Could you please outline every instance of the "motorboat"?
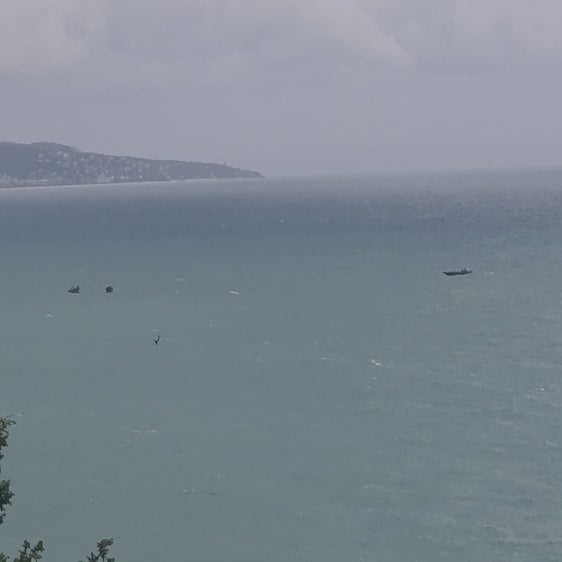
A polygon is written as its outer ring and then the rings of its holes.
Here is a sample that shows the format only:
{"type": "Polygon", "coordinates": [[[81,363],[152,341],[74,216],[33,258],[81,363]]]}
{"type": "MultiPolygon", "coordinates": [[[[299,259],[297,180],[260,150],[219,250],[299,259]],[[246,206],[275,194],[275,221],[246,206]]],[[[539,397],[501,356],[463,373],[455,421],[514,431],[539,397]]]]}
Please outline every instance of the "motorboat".
{"type": "Polygon", "coordinates": [[[472,273],[472,270],[466,269],[468,268],[464,268],[460,270],[456,270],[444,271],[442,272],[447,276],[452,276],[467,275],[472,273]]]}

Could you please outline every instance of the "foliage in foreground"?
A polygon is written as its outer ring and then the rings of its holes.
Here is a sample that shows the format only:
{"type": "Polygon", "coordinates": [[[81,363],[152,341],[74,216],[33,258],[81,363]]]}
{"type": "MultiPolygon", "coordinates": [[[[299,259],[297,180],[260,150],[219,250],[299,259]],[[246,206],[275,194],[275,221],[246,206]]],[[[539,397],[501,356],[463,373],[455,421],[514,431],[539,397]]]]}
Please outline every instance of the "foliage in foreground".
{"type": "MultiPolygon", "coordinates": [[[[13,562],[36,562],[41,559],[44,551],[43,541],[38,541],[33,547],[29,541],[25,540],[19,552],[19,555],[13,558],[13,562]]],[[[97,553],[91,553],[87,558],[87,562],[115,562],[115,559],[108,557],[109,552],[109,548],[113,543],[113,539],[102,539],[97,545],[97,553]]],[[[10,480],[0,480],[0,526],[3,522],[6,514],[6,507],[11,505],[11,500],[14,495],[10,487],[10,480]]],[[[2,449],[8,446],[9,427],[14,425],[14,421],[8,418],[0,417],[0,460],[3,458],[2,449]]],[[[0,551],[0,562],[9,562],[9,557],[0,551]]]]}

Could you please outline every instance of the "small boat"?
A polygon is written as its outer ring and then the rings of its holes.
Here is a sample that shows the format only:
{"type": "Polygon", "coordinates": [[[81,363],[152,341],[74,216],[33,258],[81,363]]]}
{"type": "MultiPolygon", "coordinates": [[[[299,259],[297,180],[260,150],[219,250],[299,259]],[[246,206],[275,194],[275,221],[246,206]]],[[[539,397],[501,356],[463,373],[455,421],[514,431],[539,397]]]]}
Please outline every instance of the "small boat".
{"type": "Polygon", "coordinates": [[[72,294],[76,294],[80,293],[80,286],[78,285],[73,286],[69,289],[67,291],[72,294]]]}
{"type": "Polygon", "coordinates": [[[454,276],[471,274],[472,272],[473,271],[466,268],[459,270],[443,271],[443,273],[447,276],[454,276]]]}
{"type": "Polygon", "coordinates": [[[105,288],[105,292],[109,294],[110,293],[112,293],[114,289],[112,289],[114,288],[110,285],[105,288]]]}

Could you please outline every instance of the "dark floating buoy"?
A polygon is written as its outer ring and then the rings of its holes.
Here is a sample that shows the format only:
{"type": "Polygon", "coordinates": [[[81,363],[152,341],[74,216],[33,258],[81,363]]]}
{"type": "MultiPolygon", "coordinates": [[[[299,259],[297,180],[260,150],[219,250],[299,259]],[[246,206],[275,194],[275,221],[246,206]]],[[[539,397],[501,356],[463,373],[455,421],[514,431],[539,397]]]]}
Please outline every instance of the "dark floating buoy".
{"type": "Polygon", "coordinates": [[[112,293],[114,290],[113,286],[110,285],[105,287],[105,292],[108,293],[112,293]]]}
{"type": "Polygon", "coordinates": [[[72,294],[76,294],[80,293],[80,286],[78,285],[73,285],[67,291],[72,294]]]}

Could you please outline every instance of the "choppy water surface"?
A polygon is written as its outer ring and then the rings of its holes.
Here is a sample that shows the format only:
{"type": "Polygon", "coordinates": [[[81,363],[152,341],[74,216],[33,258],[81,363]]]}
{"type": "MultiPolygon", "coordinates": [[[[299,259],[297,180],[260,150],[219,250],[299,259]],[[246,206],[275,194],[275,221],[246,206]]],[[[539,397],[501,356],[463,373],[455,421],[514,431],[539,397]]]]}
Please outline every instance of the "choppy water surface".
{"type": "Polygon", "coordinates": [[[22,539],[44,538],[47,560],[77,560],[87,554],[101,536],[115,537],[114,554],[120,562],[168,559],[216,562],[467,561],[541,561],[562,559],[562,379],[562,172],[543,172],[176,184],[9,190],[0,191],[0,413],[17,419],[1,476],[10,477],[17,496],[0,531],[0,545],[14,555],[22,539]],[[472,276],[446,278],[442,269],[472,266],[472,276]],[[65,293],[73,282],[81,285],[80,296],[65,293]],[[116,289],[110,296],[102,290],[110,282],[116,289]],[[160,333],[160,346],[151,342],[160,333]]]}

